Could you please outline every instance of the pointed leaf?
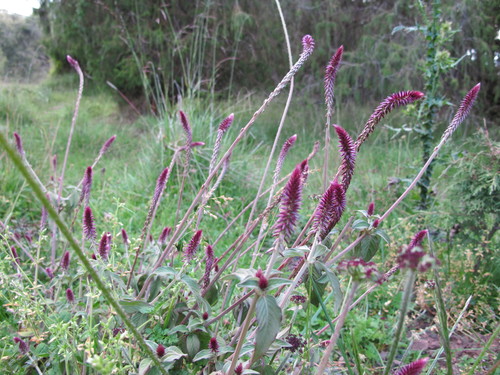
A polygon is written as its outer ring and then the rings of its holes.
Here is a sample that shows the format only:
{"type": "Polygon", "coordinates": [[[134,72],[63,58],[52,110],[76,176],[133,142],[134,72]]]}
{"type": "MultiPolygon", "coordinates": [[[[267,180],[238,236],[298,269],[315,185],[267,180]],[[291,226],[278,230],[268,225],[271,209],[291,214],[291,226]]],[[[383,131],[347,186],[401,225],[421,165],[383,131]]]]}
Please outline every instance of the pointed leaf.
{"type": "Polygon", "coordinates": [[[259,298],[256,305],[256,318],[258,326],[256,333],[255,351],[254,358],[257,359],[264,355],[275,339],[279,331],[281,323],[282,315],[281,309],[273,296],[266,295],[259,298]]]}

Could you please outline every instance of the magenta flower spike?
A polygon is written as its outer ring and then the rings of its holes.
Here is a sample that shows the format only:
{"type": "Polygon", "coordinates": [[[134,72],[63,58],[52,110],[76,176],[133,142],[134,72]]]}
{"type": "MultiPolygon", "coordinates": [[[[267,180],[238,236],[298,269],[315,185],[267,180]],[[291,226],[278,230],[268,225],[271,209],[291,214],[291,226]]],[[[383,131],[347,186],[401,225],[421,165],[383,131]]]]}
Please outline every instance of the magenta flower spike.
{"type": "Polygon", "coordinates": [[[401,92],[395,93],[389,96],[383,101],[378,106],[370,117],[361,133],[358,137],[355,143],[356,144],[356,148],[358,151],[361,145],[374,130],[376,125],[390,112],[397,107],[404,106],[412,103],[424,97],[424,93],[417,91],[403,91],[401,92]]]}
{"type": "Polygon", "coordinates": [[[63,256],[60,263],[60,267],[65,271],[66,271],[69,269],[70,261],[70,255],[69,251],[66,251],[63,256]]]}
{"type": "Polygon", "coordinates": [[[408,269],[417,270],[420,272],[424,272],[435,265],[439,265],[439,261],[431,255],[424,252],[421,246],[423,240],[427,234],[427,230],[424,230],[417,233],[408,246],[401,251],[398,256],[397,259],[398,264],[401,269],[408,268],[408,269]]]}
{"type": "Polygon", "coordinates": [[[129,240],[128,235],[125,229],[122,228],[121,231],[122,240],[123,240],[125,246],[128,247],[129,245],[129,240]]]}
{"type": "Polygon", "coordinates": [[[25,342],[25,341],[18,337],[14,337],[13,340],[13,341],[19,345],[19,350],[22,355],[27,354],[29,351],[29,344],[25,342]]]}
{"type": "Polygon", "coordinates": [[[337,125],[333,125],[339,138],[339,148],[340,154],[342,158],[342,162],[340,168],[342,179],[342,184],[345,192],[347,190],[351,181],[354,172],[356,157],[356,147],[354,142],[347,132],[341,127],[337,125]]]}
{"type": "Polygon", "coordinates": [[[429,359],[430,358],[422,358],[409,364],[401,368],[393,374],[396,375],[417,375],[421,374],[421,373],[425,367],[429,359]]]}
{"type": "Polygon", "coordinates": [[[260,268],[256,273],[255,275],[258,279],[258,283],[259,287],[261,290],[265,290],[268,286],[268,281],[263,272],[260,268]]]}
{"type": "Polygon", "coordinates": [[[169,171],[168,167],[162,171],[157,180],[152,202],[151,207],[156,209],[158,203],[161,196],[162,195],[166,185],[168,174],[169,176],[169,171]]]}
{"type": "Polygon", "coordinates": [[[114,135],[111,137],[104,143],[99,152],[99,155],[102,156],[105,154],[115,140],[116,139],[116,135],[114,135]]]}
{"type": "Polygon", "coordinates": [[[336,77],[342,58],[344,47],[340,46],[331,58],[326,68],[325,73],[324,85],[325,91],[325,101],[327,108],[327,116],[331,117],[333,113],[334,88],[336,77]]]}
{"type": "Polygon", "coordinates": [[[70,303],[74,303],[75,299],[74,294],[71,288],[67,288],[69,289],[66,289],[66,297],[68,302],[70,303]]]}
{"type": "Polygon", "coordinates": [[[49,267],[45,269],[47,276],[51,279],[55,278],[54,277],[54,274],[51,268],[49,268],[49,267]]]}
{"type": "Polygon", "coordinates": [[[242,375],[243,371],[243,366],[240,362],[237,367],[236,365],[235,371],[234,369],[236,375],[242,375]]]}
{"type": "Polygon", "coordinates": [[[11,246],[11,250],[12,256],[14,260],[14,262],[18,265],[20,265],[20,259],[16,249],[14,246],[11,246]]]}
{"type": "Polygon", "coordinates": [[[220,123],[218,130],[223,133],[225,133],[229,128],[232,124],[234,120],[234,113],[232,113],[220,123]]]}
{"type": "Polygon", "coordinates": [[[333,181],[322,196],[314,214],[314,230],[319,231],[321,240],[325,238],[340,220],[346,206],[345,192],[343,187],[337,181],[333,181]]]}
{"type": "Polygon", "coordinates": [[[179,111],[179,115],[181,122],[182,127],[186,136],[187,141],[186,144],[189,145],[192,143],[192,130],[188,120],[187,117],[183,111],[179,111]]]}
{"type": "Polygon", "coordinates": [[[303,184],[303,171],[306,167],[299,163],[294,170],[288,182],[284,188],[281,198],[280,210],[276,224],[275,224],[273,233],[275,237],[282,236],[286,241],[293,234],[298,217],[298,212],[300,208],[303,184]]]}
{"type": "Polygon", "coordinates": [[[107,232],[102,235],[100,242],[98,251],[100,256],[103,260],[108,260],[111,247],[111,232],[107,232]]]}
{"type": "Polygon", "coordinates": [[[20,155],[24,158],[25,156],[25,152],[23,146],[22,140],[20,136],[17,132],[15,132],[13,133],[16,145],[16,148],[20,155]]]}
{"type": "Polygon", "coordinates": [[[171,233],[172,229],[171,227],[165,227],[162,231],[158,239],[159,244],[162,246],[166,243],[166,240],[170,233],[171,233]]]}
{"type": "Polygon", "coordinates": [[[81,69],[77,60],[73,58],[69,55],[66,56],[67,61],[74,69],[78,71],[81,70],[81,69]]]}
{"type": "Polygon", "coordinates": [[[454,117],[446,130],[443,134],[441,142],[446,142],[456,129],[462,123],[469,113],[478,94],[480,90],[480,83],[479,83],[471,89],[466,95],[463,99],[454,117]]]}
{"type": "Polygon", "coordinates": [[[94,219],[91,208],[87,206],[84,210],[83,215],[83,226],[82,224],[83,230],[84,238],[88,240],[95,240],[96,236],[96,231],[94,223],[94,219]]]}
{"type": "Polygon", "coordinates": [[[289,151],[293,146],[297,139],[297,135],[295,134],[289,138],[285,141],[279,154],[275,170],[273,180],[276,184],[278,180],[278,178],[280,173],[286,157],[289,151]]]}
{"type": "Polygon", "coordinates": [[[315,46],[315,42],[311,35],[305,35],[302,39],[303,52],[301,53],[309,56],[313,51],[315,46]]]}
{"type": "Polygon", "coordinates": [[[202,230],[198,230],[194,235],[188,244],[185,251],[185,258],[188,262],[192,260],[200,244],[202,235],[202,230]]]}
{"type": "Polygon", "coordinates": [[[374,213],[375,206],[374,202],[371,202],[368,207],[367,211],[367,215],[370,216],[372,216],[374,213]]]}

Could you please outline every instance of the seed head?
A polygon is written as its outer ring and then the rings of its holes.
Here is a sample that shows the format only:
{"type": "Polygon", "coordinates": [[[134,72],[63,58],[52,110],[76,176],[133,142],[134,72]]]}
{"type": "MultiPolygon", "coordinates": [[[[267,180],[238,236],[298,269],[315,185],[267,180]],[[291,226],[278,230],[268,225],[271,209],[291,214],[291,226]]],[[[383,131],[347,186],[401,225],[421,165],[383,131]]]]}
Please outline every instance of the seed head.
{"type": "Polygon", "coordinates": [[[396,371],[394,375],[418,375],[422,372],[426,365],[429,359],[430,358],[422,358],[409,364],[401,368],[397,371],[396,371]]]}
{"type": "Polygon", "coordinates": [[[303,184],[303,168],[300,163],[294,170],[288,182],[283,191],[281,198],[280,212],[274,228],[274,236],[283,236],[285,240],[289,239],[292,234],[293,234],[298,217],[298,212],[300,208],[303,184]]]}
{"type": "Polygon", "coordinates": [[[337,73],[339,68],[343,53],[344,47],[340,46],[331,58],[326,68],[324,83],[325,93],[325,100],[327,108],[327,116],[331,117],[333,113],[334,86],[337,73]]]}
{"type": "Polygon", "coordinates": [[[18,337],[14,337],[13,340],[13,341],[19,345],[19,350],[22,355],[27,354],[29,351],[29,344],[25,342],[25,341],[18,337]]]}
{"type": "Polygon", "coordinates": [[[192,260],[200,244],[202,235],[202,230],[198,230],[191,239],[186,248],[185,253],[185,258],[188,262],[192,260]]]}
{"type": "Polygon", "coordinates": [[[70,303],[74,303],[75,299],[74,294],[71,288],[67,288],[69,289],[66,289],[66,297],[68,302],[70,303]]]}
{"type": "Polygon", "coordinates": [[[96,236],[96,232],[94,223],[94,219],[91,208],[87,206],[84,210],[83,217],[83,232],[85,239],[90,240],[95,240],[96,236]]]}
{"type": "Polygon", "coordinates": [[[355,144],[358,151],[361,145],[374,130],[376,125],[390,112],[397,107],[410,104],[417,100],[421,99],[424,95],[422,92],[416,91],[404,91],[402,92],[394,93],[381,102],[370,117],[361,133],[358,137],[355,144]]]}

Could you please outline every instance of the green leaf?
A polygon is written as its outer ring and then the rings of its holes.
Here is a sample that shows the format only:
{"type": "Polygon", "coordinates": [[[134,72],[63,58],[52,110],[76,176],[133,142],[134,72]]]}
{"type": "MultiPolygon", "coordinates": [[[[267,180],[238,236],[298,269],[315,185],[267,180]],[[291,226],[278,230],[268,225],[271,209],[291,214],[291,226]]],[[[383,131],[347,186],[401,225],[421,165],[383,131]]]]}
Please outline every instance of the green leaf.
{"type": "Polygon", "coordinates": [[[305,246],[299,246],[301,247],[287,249],[283,251],[283,256],[288,258],[291,257],[304,257],[304,255],[308,254],[310,250],[309,247],[305,246]]]}
{"type": "Polygon", "coordinates": [[[323,296],[326,286],[326,280],[323,280],[322,276],[322,271],[319,267],[320,263],[316,262],[309,267],[309,271],[306,276],[304,285],[307,285],[306,289],[309,297],[309,301],[315,306],[319,306],[320,302],[319,299],[323,296]],[[309,282],[315,284],[310,286],[309,282]],[[316,291],[314,290],[316,286],[316,291]]]}
{"type": "Polygon", "coordinates": [[[163,266],[158,268],[153,272],[152,276],[153,275],[157,275],[161,277],[173,276],[177,273],[176,270],[171,267],[165,266],[163,266]]]}
{"type": "Polygon", "coordinates": [[[385,231],[381,229],[378,229],[373,233],[383,239],[386,243],[390,243],[390,239],[386,232],[385,231]]]}
{"type": "Polygon", "coordinates": [[[203,310],[204,311],[210,311],[210,306],[208,302],[201,296],[201,289],[197,282],[193,279],[190,277],[186,275],[185,275],[181,277],[181,281],[185,284],[192,293],[196,300],[198,304],[203,310]]]}
{"type": "Polygon", "coordinates": [[[186,350],[189,357],[193,358],[200,350],[200,341],[197,335],[193,334],[186,336],[186,350]]]}
{"type": "Polygon", "coordinates": [[[145,358],[140,362],[138,374],[141,375],[145,375],[150,368],[150,367],[152,364],[153,363],[151,359],[147,358],[145,358]]]}
{"type": "Polygon", "coordinates": [[[352,225],[352,229],[357,229],[357,230],[369,228],[370,226],[370,225],[366,220],[358,219],[354,221],[352,225]]]}
{"type": "Polygon", "coordinates": [[[266,290],[270,290],[275,289],[281,286],[285,285],[289,285],[293,282],[291,280],[282,278],[272,278],[268,279],[268,286],[266,290]]]}
{"type": "Polygon", "coordinates": [[[367,262],[371,260],[378,250],[380,246],[380,242],[379,237],[368,234],[361,241],[355,248],[353,253],[354,257],[362,258],[363,260],[367,262]]]}
{"type": "Polygon", "coordinates": [[[325,265],[320,263],[316,263],[319,269],[323,271],[322,275],[318,281],[320,283],[326,280],[330,283],[333,289],[334,297],[334,312],[338,312],[341,306],[343,299],[343,294],[340,286],[340,282],[336,274],[325,266],[325,265]]]}
{"type": "Polygon", "coordinates": [[[203,349],[197,353],[193,359],[193,362],[199,361],[199,360],[212,358],[214,355],[214,353],[209,349],[203,349]]]}
{"type": "Polygon", "coordinates": [[[187,355],[181,351],[181,349],[175,346],[170,346],[165,349],[165,355],[161,358],[162,362],[173,362],[187,355]]]}
{"type": "Polygon", "coordinates": [[[256,333],[255,351],[254,358],[257,359],[264,355],[275,339],[279,331],[281,323],[282,315],[281,309],[273,296],[266,295],[259,298],[256,305],[256,318],[258,326],[256,333]]]}
{"type": "Polygon", "coordinates": [[[151,305],[146,302],[142,301],[124,300],[118,301],[126,313],[134,313],[139,312],[145,314],[149,313],[150,312],[154,309],[152,305],[151,305]]]}
{"type": "Polygon", "coordinates": [[[241,287],[245,287],[253,289],[255,289],[259,287],[259,283],[256,278],[250,278],[239,283],[238,286],[241,287]]]}

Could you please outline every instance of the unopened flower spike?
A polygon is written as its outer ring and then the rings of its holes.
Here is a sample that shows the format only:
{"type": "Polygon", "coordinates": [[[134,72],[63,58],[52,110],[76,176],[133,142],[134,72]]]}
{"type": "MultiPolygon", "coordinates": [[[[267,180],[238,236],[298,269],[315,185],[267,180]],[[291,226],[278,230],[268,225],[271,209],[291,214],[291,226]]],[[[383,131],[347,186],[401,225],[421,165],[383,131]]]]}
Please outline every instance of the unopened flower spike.
{"type": "Polygon", "coordinates": [[[108,139],[103,145],[99,153],[100,156],[104,155],[115,140],[116,139],[116,135],[114,135],[108,139]]]}
{"type": "Polygon", "coordinates": [[[14,337],[13,340],[13,341],[19,345],[19,350],[22,355],[27,354],[29,351],[29,344],[25,342],[25,341],[18,337],[14,337]]]}
{"type": "Polygon", "coordinates": [[[283,165],[287,154],[297,140],[297,135],[295,134],[286,140],[283,145],[279,155],[278,158],[274,174],[273,180],[275,183],[277,182],[283,165]]]}
{"type": "Polygon", "coordinates": [[[263,272],[259,267],[259,269],[255,275],[257,277],[258,281],[259,288],[262,290],[265,290],[268,286],[268,281],[263,272]]]}
{"type": "Polygon", "coordinates": [[[63,270],[67,271],[69,269],[70,261],[70,255],[69,251],[66,251],[63,256],[61,260],[60,266],[63,270]]]}
{"type": "Polygon", "coordinates": [[[206,249],[205,264],[205,272],[203,278],[203,284],[205,288],[209,285],[210,281],[210,274],[213,267],[214,261],[214,253],[213,249],[211,245],[207,245],[206,249]]]}
{"type": "Polygon", "coordinates": [[[212,337],[209,342],[209,349],[214,353],[218,353],[219,349],[219,345],[216,337],[212,337]]]}
{"type": "Polygon", "coordinates": [[[341,127],[337,125],[333,125],[339,138],[339,151],[342,158],[342,162],[340,167],[340,171],[342,179],[342,185],[345,191],[347,191],[351,181],[354,172],[356,157],[356,147],[354,142],[347,132],[341,127]]]}
{"type": "Polygon", "coordinates": [[[82,188],[81,192],[80,201],[85,203],[85,205],[88,205],[89,201],[92,184],[93,176],[93,171],[91,166],[88,166],[85,171],[84,176],[82,182],[82,188]]]}
{"type": "Polygon", "coordinates": [[[83,217],[83,230],[84,238],[88,240],[95,240],[96,236],[96,232],[94,223],[94,219],[91,208],[87,206],[84,210],[83,217]]]}
{"type": "Polygon", "coordinates": [[[160,344],[157,346],[156,353],[158,357],[158,358],[162,358],[165,354],[165,347],[161,344],[160,344]]]}
{"type": "Polygon", "coordinates": [[[166,242],[167,237],[168,237],[172,230],[172,228],[170,227],[165,227],[162,231],[159,237],[158,242],[160,245],[164,245],[166,242]]]}
{"type": "Polygon", "coordinates": [[[103,260],[108,260],[110,251],[111,249],[111,243],[112,237],[110,232],[107,232],[102,235],[100,242],[98,251],[100,256],[103,260]]]}
{"type": "Polygon", "coordinates": [[[71,55],[67,55],[66,58],[68,63],[76,70],[80,70],[80,67],[78,61],[70,56],[71,55]]]}
{"type": "Polygon", "coordinates": [[[70,303],[74,303],[75,299],[74,294],[71,288],[67,288],[69,289],[66,289],[66,297],[68,302],[70,303]]]}
{"type": "Polygon", "coordinates": [[[16,148],[20,155],[24,158],[25,156],[25,152],[23,146],[22,140],[18,133],[16,132],[13,133],[16,145],[16,148]]]}
{"type": "Polygon", "coordinates": [[[370,216],[372,216],[374,213],[375,206],[374,202],[371,202],[368,207],[367,211],[367,215],[370,216]]]}

